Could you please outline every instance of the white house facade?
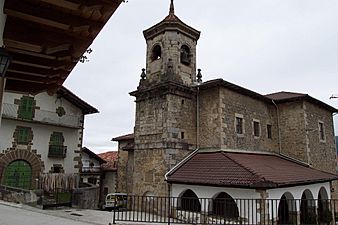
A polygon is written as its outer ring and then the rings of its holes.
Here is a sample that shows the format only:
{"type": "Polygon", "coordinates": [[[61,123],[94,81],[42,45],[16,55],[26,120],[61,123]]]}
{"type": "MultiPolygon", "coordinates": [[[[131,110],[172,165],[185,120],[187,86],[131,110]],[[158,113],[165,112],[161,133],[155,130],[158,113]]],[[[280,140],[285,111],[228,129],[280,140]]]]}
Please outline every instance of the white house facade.
{"type": "Polygon", "coordinates": [[[51,173],[74,174],[79,174],[81,167],[81,151],[83,135],[84,118],[85,114],[95,113],[99,112],[95,108],[86,103],[64,87],[63,87],[54,94],[48,94],[46,91],[36,95],[31,95],[9,92],[5,92],[3,103],[2,123],[0,129],[1,138],[0,147],[0,157],[1,165],[0,170],[1,184],[4,185],[27,189],[37,188],[41,183],[41,175],[51,173]]]}

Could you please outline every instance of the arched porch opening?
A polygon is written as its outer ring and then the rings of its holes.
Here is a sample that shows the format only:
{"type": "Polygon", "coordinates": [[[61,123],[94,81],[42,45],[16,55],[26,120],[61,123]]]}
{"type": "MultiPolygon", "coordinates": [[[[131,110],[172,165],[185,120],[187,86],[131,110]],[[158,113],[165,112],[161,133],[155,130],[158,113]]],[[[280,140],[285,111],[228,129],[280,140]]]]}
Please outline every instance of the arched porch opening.
{"type": "Polygon", "coordinates": [[[278,219],[277,224],[293,224],[293,221],[297,221],[297,214],[296,203],[293,196],[290,192],[287,192],[283,194],[279,202],[278,209],[278,219]]]}
{"type": "Polygon", "coordinates": [[[332,214],[330,210],[328,196],[326,189],[323,187],[321,187],[318,194],[318,206],[317,210],[318,218],[318,222],[321,224],[327,224],[331,222],[332,220],[332,214]]]}
{"type": "Polygon", "coordinates": [[[212,206],[210,214],[214,216],[221,217],[228,220],[235,220],[239,218],[239,212],[238,207],[235,201],[230,195],[225,192],[222,192],[218,194],[212,199],[212,206]]]}
{"type": "Polygon", "coordinates": [[[186,211],[197,212],[201,212],[201,205],[197,196],[192,190],[188,189],[181,194],[178,200],[178,205],[179,209],[186,211]]]}
{"type": "Polygon", "coordinates": [[[313,197],[312,192],[308,189],[306,189],[303,193],[301,198],[300,211],[300,220],[301,224],[316,224],[317,222],[317,217],[315,207],[315,201],[313,197]]]}

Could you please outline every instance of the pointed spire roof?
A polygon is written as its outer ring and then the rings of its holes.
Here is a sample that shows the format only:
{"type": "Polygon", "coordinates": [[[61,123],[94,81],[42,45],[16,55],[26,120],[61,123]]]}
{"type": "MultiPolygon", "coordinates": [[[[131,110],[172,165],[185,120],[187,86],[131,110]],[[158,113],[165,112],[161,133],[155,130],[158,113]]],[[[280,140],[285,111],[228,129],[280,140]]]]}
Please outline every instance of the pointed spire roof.
{"type": "Polygon", "coordinates": [[[200,32],[181,21],[175,14],[174,6],[174,2],[175,1],[171,0],[169,10],[169,14],[160,22],[146,30],[143,31],[144,37],[147,39],[153,38],[155,36],[166,31],[171,31],[176,30],[181,32],[197,41],[199,39],[200,33],[200,32]]]}

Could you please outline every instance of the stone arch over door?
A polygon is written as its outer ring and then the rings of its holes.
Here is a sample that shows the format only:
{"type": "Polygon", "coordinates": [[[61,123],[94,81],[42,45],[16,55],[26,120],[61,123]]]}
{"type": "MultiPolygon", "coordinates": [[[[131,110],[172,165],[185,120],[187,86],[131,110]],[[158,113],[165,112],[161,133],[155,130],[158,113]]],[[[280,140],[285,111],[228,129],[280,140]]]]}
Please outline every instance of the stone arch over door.
{"type": "Polygon", "coordinates": [[[1,156],[0,157],[0,162],[3,166],[3,170],[1,174],[1,182],[3,185],[4,181],[4,174],[6,170],[7,166],[8,166],[13,162],[18,160],[22,160],[27,162],[30,165],[31,169],[31,174],[32,176],[30,188],[33,189],[33,188],[37,188],[38,184],[37,179],[39,179],[40,174],[43,170],[44,166],[44,164],[41,160],[38,155],[30,151],[22,149],[18,149],[20,150],[13,150],[6,153],[1,156]]]}

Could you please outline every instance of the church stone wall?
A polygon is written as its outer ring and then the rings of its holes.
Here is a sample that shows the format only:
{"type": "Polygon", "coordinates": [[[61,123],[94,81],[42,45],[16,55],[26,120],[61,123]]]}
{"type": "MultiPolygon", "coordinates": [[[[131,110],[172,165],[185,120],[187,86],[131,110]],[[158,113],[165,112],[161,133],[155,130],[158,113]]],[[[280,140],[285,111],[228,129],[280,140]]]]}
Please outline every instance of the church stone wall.
{"type": "Polygon", "coordinates": [[[212,147],[232,149],[237,149],[255,151],[278,151],[278,133],[276,115],[276,111],[274,107],[264,102],[228,89],[216,87],[200,91],[200,126],[201,124],[200,133],[201,147],[212,147]],[[236,134],[235,125],[235,116],[243,116],[243,126],[244,134],[240,135],[236,134]],[[260,133],[258,137],[254,137],[253,132],[253,121],[258,121],[260,125],[260,133]],[[272,129],[271,138],[268,138],[267,133],[267,124],[271,125],[272,129]]]}
{"type": "Polygon", "coordinates": [[[278,104],[279,115],[280,119],[281,149],[281,153],[288,156],[302,161],[308,163],[309,159],[307,153],[307,139],[306,134],[305,115],[303,106],[303,102],[288,102],[290,103],[278,104]]]}
{"type": "Polygon", "coordinates": [[[336,151],[334,138],[333,119],[332,114],[326,110],[320,108],[309,102],[305,102],[304,107],[306,123],[306,131],[308,143],[308,150],[310,157],[310,164],[314,167],[327,172],[336,173],[336,160],[330,160],[336,158],[336,151]],[[325,140],[320,140],[319,123],[320,122],[324,123],[325,140]],[[325,163],[322,162],[325,161],[325,163]]]}
{"type": "Polygon", "coordinates": [[[127,166],[128,166],[130,162],[128,162],[128,151],[124,151],[122,148],[126,146],[128,142],[124,141],[119,141],[118,150],[118,167],[117,174],[116,191],[118,192],[127,193],[128,188],[127,187],[127,181],[128,177],[127,170],[127,166]]]}

